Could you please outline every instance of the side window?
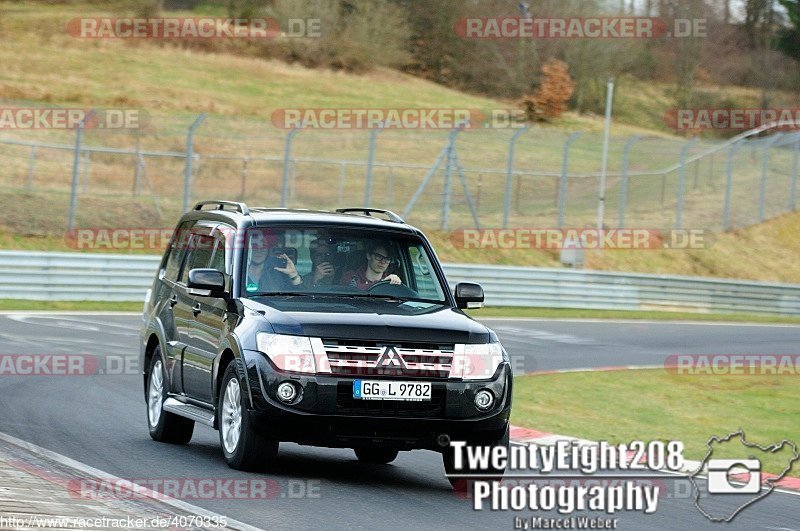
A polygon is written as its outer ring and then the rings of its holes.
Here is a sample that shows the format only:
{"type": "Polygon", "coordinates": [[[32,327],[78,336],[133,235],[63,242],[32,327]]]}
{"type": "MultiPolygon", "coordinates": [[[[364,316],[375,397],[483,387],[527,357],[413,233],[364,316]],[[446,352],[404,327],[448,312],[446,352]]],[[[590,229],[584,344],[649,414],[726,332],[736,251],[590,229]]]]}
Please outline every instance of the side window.
{"type": "Polygon", "coordinates": [[[165,268],[164,277],[171,281],[176,282],[182,262],[188,248],[189,232],[190,227],[195,222],[191,221],[187,221],[179,225],[170,243],[170,248],[165,268]]]}
{"type": "Polygon", "coordinates": [[[434,277],[433,269],[425,252],[418,246],[409,246],[408,251],[413,265],[414,279],[416,284],[415,288],[420,297],[441,300],[443,297],[439,284],[434,277]]]}
{"type": "MultiPolygon", "coordinates": [[[[189,251],[181,275],[180,283],[187,284],[189,271],[193,269],[210,267],[209,265],[214,254],[215,246],[215,240],[212,236],[204,235],[194,234],[189,243],[189,251]]],[[[224,273],[224,250],[222,253],[223,265],[222,270],[224,273]]]]}
{"type": "Polygon", "coordinates": [[[224,274],[226,273],[225,248],[225,239],[221,236],[217,236],[215,239],[215,243],[209,263],[207,267],[215,269],[224,274]]]}

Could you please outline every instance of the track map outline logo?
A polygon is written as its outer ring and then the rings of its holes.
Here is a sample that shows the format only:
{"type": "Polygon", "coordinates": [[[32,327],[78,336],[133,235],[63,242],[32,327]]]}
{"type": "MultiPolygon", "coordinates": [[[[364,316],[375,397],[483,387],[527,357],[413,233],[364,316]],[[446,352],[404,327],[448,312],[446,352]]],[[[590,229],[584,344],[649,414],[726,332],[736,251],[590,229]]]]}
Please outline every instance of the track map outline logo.
{"type": "MultiPolygon", "coordinates": [[[[784,439],[778,443],[765,446],[747,441],[743,430],[739,429],[722,438],[715,435],[711,436],[705,444],[708,450],[697,469],[689,477],[694,490],[694,503],[698,510],[709,520],[716,523],[729,523],[743,510],[772,493],[775,488],[775,484],[781,480],[792,470],[793,464],[800,459],[797,446],[794,442],[784,439]],[[745,464],[747,469],[751,476],[758,475],[759,481],[759,486],[766,484],[765,492],[755,497],[738,507],[728,516],[717,517],[713,516],[703,508],[700,502],[701,491],[695,480],[696,476],[713,461],[720,463],[735,462],[745,464]],[[712,443],[722,444],[729,442],[737,436],[744,447],[768,453],[775,453],[788,446],[794,451],[786,466],[776,477],[770,477],[762,483],[760,479],[761,475],[760,467],[761,463],[758,459],[750,459],[716,460],[710,459],[714,451],[712,443]],[[758,464],[757,470],[752,466],[753,462],[758,464]]],[[[709,465],[708,470],[708,488],[709,494],[718,494],[724,496],[728,494],[746,494],[751,492],[748,488],[753,481],[748,481],[744,488],[717,489],[717,492],[711,492],[712,470],[709,465]]],[[[725,480],[730,484],[726,474],[725,480]]]]}

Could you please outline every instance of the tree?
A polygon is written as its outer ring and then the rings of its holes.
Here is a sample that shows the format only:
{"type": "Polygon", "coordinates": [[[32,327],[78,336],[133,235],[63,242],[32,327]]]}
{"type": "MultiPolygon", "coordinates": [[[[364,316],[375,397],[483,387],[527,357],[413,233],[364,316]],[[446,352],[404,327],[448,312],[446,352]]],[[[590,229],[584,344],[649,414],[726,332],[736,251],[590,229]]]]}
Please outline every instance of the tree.
{"type": "Polygon", "coordinates": [[[575,84],[569,73],[568,65],[560,60],[552,59],[541,66],[542,79],[539,88],[529,97],[524,100],[523,104],[530,119],[552,119],[558,117],[567,110],[567,103],[574,93],[575,84]]]}
{"type": "Polygon", "coordinates": [[[790,23],[790,27],[783,28],[780,32],[778,39],[778,48],[785,54],[796,59],[800,59],[800,0],[779,0],[780,4],[786,11],[787,17],[790,23]]]}

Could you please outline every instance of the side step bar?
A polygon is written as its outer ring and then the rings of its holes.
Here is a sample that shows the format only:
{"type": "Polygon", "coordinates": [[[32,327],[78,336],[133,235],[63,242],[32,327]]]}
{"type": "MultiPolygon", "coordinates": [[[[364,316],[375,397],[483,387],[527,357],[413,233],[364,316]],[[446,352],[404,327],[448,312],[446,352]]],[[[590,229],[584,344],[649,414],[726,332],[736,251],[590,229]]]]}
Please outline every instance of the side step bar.
{"type": "Polygon", "coordinates": [[[213,412],[194,405],[181,402],[174,398],[167,398],[163,405],[163,410],[192,420],[211,427],[214,427],[214,414],[213,412]]]}

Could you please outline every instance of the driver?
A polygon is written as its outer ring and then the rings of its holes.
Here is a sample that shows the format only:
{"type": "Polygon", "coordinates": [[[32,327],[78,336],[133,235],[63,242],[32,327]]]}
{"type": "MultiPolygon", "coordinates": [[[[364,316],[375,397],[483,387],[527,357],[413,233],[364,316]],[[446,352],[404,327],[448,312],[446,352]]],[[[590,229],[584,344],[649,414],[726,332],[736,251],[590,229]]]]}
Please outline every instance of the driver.
{"type": "Polygon", "coordinates": [[[401,284],[402,282],[399,276],[395,274],[386,274],[392,260],[388,251],[389,245],[383,242],[374,242],[367,249],[366,260],[366,264],[358,270],[345,271],[342,277],[341,284],[362,290],[366,290],[377,283],[383,281],[387,281],[393,284],[401,284]]]}

